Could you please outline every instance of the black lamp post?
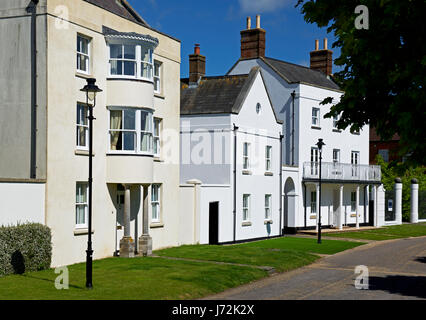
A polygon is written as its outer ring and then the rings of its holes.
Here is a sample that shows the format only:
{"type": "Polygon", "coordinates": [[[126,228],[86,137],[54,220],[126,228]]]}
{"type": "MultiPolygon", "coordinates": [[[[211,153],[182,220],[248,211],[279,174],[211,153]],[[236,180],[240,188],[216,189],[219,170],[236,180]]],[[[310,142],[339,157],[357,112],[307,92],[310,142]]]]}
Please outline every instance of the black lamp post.
{"type": "Polygon", "coordinates": [[[95,119],[93,116],[93,109],[96,103],[96,94],[103,91],[96,86],[96,79],[91,78],[87,79],[87,83],[85,87],[79,90],[86,93],[86,103],[89,110],[89,114],[88,118],[89,122],[89,177],[88,181],[89,187],[89,196],[88,203],[89,201],[88,220],[88,243],[86,253],[86,286],[89,290],[93,287],[92,282],[92,257],[93,255],[91,233],[92,235],[92,180],[93,182],[92,173],[93,147],[93,120],[95,119]],[[90,100],[91,104],[88,104],[90,100]]]}
{"type": "Polygon", "coordinates": [[[318,146],[319,152],[319,162],[320,160],[319,169],[319,200],[318,198],[319,204],[319,211],[318,230],[318,244],[321,244],[321,193],[322,165],[322,147],[326,145],[325,144],[323,141],[323,139],[319,139],[316,145],[318,146]]]}

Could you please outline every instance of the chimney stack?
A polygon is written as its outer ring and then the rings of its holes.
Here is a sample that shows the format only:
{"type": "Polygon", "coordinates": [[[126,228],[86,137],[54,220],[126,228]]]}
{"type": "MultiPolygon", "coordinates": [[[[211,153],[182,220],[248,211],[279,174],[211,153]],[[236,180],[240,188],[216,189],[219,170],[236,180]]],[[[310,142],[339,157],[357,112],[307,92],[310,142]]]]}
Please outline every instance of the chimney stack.
{"type": "Polygon", "coordinates": [[[260,57],[265,57],[265,53],[266,31],[260,27],[260,15],[256,15],[256,28],[251,30],[251,19],[249,16],[247,19],[247,29],[240,32],[241,34],[241,59],[256,59],[260,57]]]}
{"type": "Polygon", "coordinates": [[[205,76],[206,62],[206,57],[200,54],[200,46],[199,44],[195,44],[194,50],[194,54],[189,55],[189,82],[192,83],[198,83],[201,77],[205,76]]]}
{"type": "Polygon", "coordinates": [[[333,52],[327,48],[328,44],[327,43],[327,38],[324,38],[324,43],[323,41],[324,48],[321,50],[319,50],[319,40],[315,40],[315,50],[311,52],[310,53],[310,68],[314,70],[318,70],[321,71],[328,76],[332,74],[332,70],[333,60],[332,56],[333,52]]]}

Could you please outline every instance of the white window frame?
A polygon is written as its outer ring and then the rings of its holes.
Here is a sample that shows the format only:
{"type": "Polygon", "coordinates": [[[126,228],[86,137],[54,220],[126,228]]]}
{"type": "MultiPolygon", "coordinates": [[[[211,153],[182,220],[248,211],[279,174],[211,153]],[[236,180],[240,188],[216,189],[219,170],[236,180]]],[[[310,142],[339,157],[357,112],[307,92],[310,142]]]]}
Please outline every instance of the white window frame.
{"type": "Polygon", "coordinates": [[[83,103],[77,102],[77,106],[76,110],[77,114],[76,133],[76,148],[80,150],[88,150],[89,148],[89,126],[87,118],[89,114],[89,107],[87,104],[83,103]],[[85,132],[85,145],[80,145],[80,128],[83,128],[85,132]],[[82,107],[81,110],[86,110],[86,114],[84,115],[79,115],[79,107],[82,107]],[[84,124],[79,123],[78,119],[83,120],[81,119],[86,118],[86,124],[82,123],[84,124]]]}
{"type": "Polygon", "coordinates": [[[314,107],[312,109],[312,126],[316,127],[320,127],[320,108],[314,107]],[[317,115],[314,115],[314,112],[317,112],[317,115]]]}
{"type": "MultiPolygon", "coordinates": [[[[150,109],[135,108],[115,107],[108,107],[108,143],[108,154],[126,154],[149,155],[153,155],[153,145],[152,141],[153,129],[153,111],[150,109]],[[122,115],[124,110],[135,110],[135,129],[111,129],[111,111],[122,111],[122,115]],[[134,150],[111,150],[111,132],[133,132],[135,136],[135,141],[134,150]],[[148,113],[149,117],[149,131],[143,131],[141,127],[141,116],[142,112],[148,113]],[[150,137],[149,142],[149,151],[142,151],[142,134],[149,134],[150,137]]],[[[122,124],[124,124],[124,116],[122,116],[122,124]]]]}
{"type": "Polygon", "coordinates": [[[88,75],[90,74],[91,54],[91,46],[92,40],[91,38],[78,33],[77,34],[77,42],[79,42],[79,38],[84,39],[82,40],[87,40],[88,44],[87,42],[88,53],[87,54],[78,50],[78,45],[76,49],[77,63],[76,68],[77,72],[82,73],[88,75]],[[85,70],[79,69],[79,63],[78,63],[80,55],[81,56],[83,56],[87,58],[87,70],[85,70]]]}
{"type": "Polygon", "coordinates": [[[317,195],[316,191],[311,191],[310,205],[311,209],[311,214],[317,214],[317,195]]]}
{"type": "Polygon", "coordinates": [[[272,208],[272,195],[270,194],[265,194],[265,220],[271,220],[272,214],[271,216],[272,208]]]}
{"type": "Polygon", "coordinates": [[[243,145],[243,169],[245,170],[249,170],[250,168],[250,150],[251,144],[248,142],[244,142],[243,145]]]}
{"type": "Polygon", "coordinates": [[[161,81],[162,77],[162,73],[163,63],[159,61],[155,60],[154,61],[153,75],[154,87],[154,93],[160,94],[162,91],[162,85],[161,81]],[[158,74],[156,74],[156,67],[158,71],[158,74]]]}
{"type": "Polygon", "coordinates": [[[268,145],[265,148],[265,166],[266,172],[271,172],[272,170],[272,146],[268,145]]]}
{"type": "Polygon", "coordinates": [[[335,164],[339,164],[340,162],[340,149],[333,149],[333,163],[335,164]],[[334,156],[338,155],[337,156],[337,157],[334,156]]]}
{"type": "MultiPolygon", "coordinates": [[[[136,79],[145,80],[153,83],[153,68],[154,64],[153,59],[153,49],[148,47],[149,57],[149,61],[142,60],[142,49],[147,47],[128,41],[130,42],[119,42],[121,43],[114,42],[108,43],[108,66],[109,64],[108,76],[109,78],[126,79],[136,79]],[[122,74],[120,75],[116,75],[111,73],[111,61],[128,61],[135,62],[135,75],[126,75],[122,74]],[[124,59],[124,46],[127,45],[135,46],[135,60],[131,59],[124,59]],[[118,59],[116,58],[111,58],[111,45],[117,45],[122,47],[122,52],[123,58],[118,59]],[[149,77],[144,77],[143,75],[142,66],[147,64],[149,72],[149,77]]],[[[122,71],[124,74],[124,67],[122,71]]]]}
{"type": "Polygon", "coordinates": [[[243,222],[246,222],[250,221],[250,201],[251,195],[249,194],[243,194],[242,211],[242,218],[243,222]],[[247,198],[246,204],[248,205],[246,207],[244,203],[246,198],[247,198]]]}
{"type": "Polygon", "coordinates": [[[351,159],[352,171],[352,175],[353,177],[358,176],[359,171],[358,167],[359,169],[360,156],[360,152],[358,151],[351,151],[351,159]]]}
{"type": "Polygon", "coordinates": [[[151,209],[152,207],[151,216],[151,221],[155,223],[157,223],[161,221],[161,184],[153,184],[151,187],[151,209]],[[154,199],[154,194],[157,194],[157,199],[154,199]],[[156,193],[154,193],[154,189],[158,189],[156,193]],[[156,217],[154,217],[154,213],[156,213],[156,217]],[[153,209],[156,208],[156,210],[153,209]]]}
{"type": "Polygon", "coordinates": [[[316,147],[311,147],[311,175],[318,175],[319,173],[319,149],[316,147]]]}
{"type": "Polygon", "coordinates": [[[339,121],[339,117],[340,116],[337,115],[333,116],[333,129],[335,130],[339,130],[337,126],[337,122],[339,121]]]}
{"type": "Polygon", "coordinates": [[[154,118],[153,126],[154,124],[153,133],[153,154],[158,157],[161,155],[161,133],[162,119],[158,118],[154,118]],[[154,151],[157,149],[157,152],[154,151]]]}
{"type": "Polygon", "coordinates": [[[88,227],[88,210],[89,196],[88,183],[86,182],[77,182],[75,192],[76,192],[75,197],[76,195],[75,206],[75,229],[87,229],[88,227]],[[77,202],[77,194],[79,191],[79,186],[81,186],[86,189],[86,201],[84,202],[77,202]],[[78,224],[77,221],[77,208],[80,207],[84,207],[84,223],[82,224],[78,224]]]}

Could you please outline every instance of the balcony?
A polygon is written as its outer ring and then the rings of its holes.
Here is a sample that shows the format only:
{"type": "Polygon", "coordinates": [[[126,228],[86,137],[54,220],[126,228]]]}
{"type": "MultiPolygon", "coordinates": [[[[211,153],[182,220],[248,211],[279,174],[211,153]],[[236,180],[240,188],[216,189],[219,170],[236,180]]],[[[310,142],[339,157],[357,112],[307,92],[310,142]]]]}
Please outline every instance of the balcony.
{"type": "MultiPolygon", "coordinates": [[[[375,182],[381,182],[381,170],[380,166],[372,165],[359,165],[336,163],[322,162],[322,166],[321,179],[325,181],[338,181],[375,182]]],[[[319,180],[319,163],[315,162],[305,162],[303,165],[303,178],[307,180],[319,180]]]]}

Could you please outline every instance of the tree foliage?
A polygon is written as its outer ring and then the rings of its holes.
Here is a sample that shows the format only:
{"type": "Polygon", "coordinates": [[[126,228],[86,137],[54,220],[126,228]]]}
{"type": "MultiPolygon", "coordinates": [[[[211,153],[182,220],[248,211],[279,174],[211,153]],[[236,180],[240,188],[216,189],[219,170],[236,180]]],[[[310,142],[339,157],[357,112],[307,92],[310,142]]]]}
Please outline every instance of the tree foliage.
{"type": "MultiPolygon", "coordinates": [[[[329,33],[333,32],[336,38],[332,46],[341,48],[341,55],[335,61],[336,65],[341,66],[343,70],[334,74],[334,78],[344,92],[340,102],[333,106],[327,116],[340,115],[339,128],[344,129],[348,127],[355,131],[368,124],[376,128],[377,134],[384,140],[389,140],[395,133],[400,136],[401,155],[410,154],[408,161],[423,165],[426,154],[424,128],[426,121],[425,113],[426,97],[425,83],[426,75],[426,41],[422,38],[426,32],[426,0],[344,0],[336,2],[335,0],[299,0],[296,6],[300,6],[305,20],[310,23],[315,23],[320,27],[326,27],[329,33]],[[355,21],[359,14],[355,13],[355,8],[359,5],[364,5],[368,8],[369,30],[355,28],[355,21]]],[[[331,103],[331,97],[322,102],[331,103]]]]}

